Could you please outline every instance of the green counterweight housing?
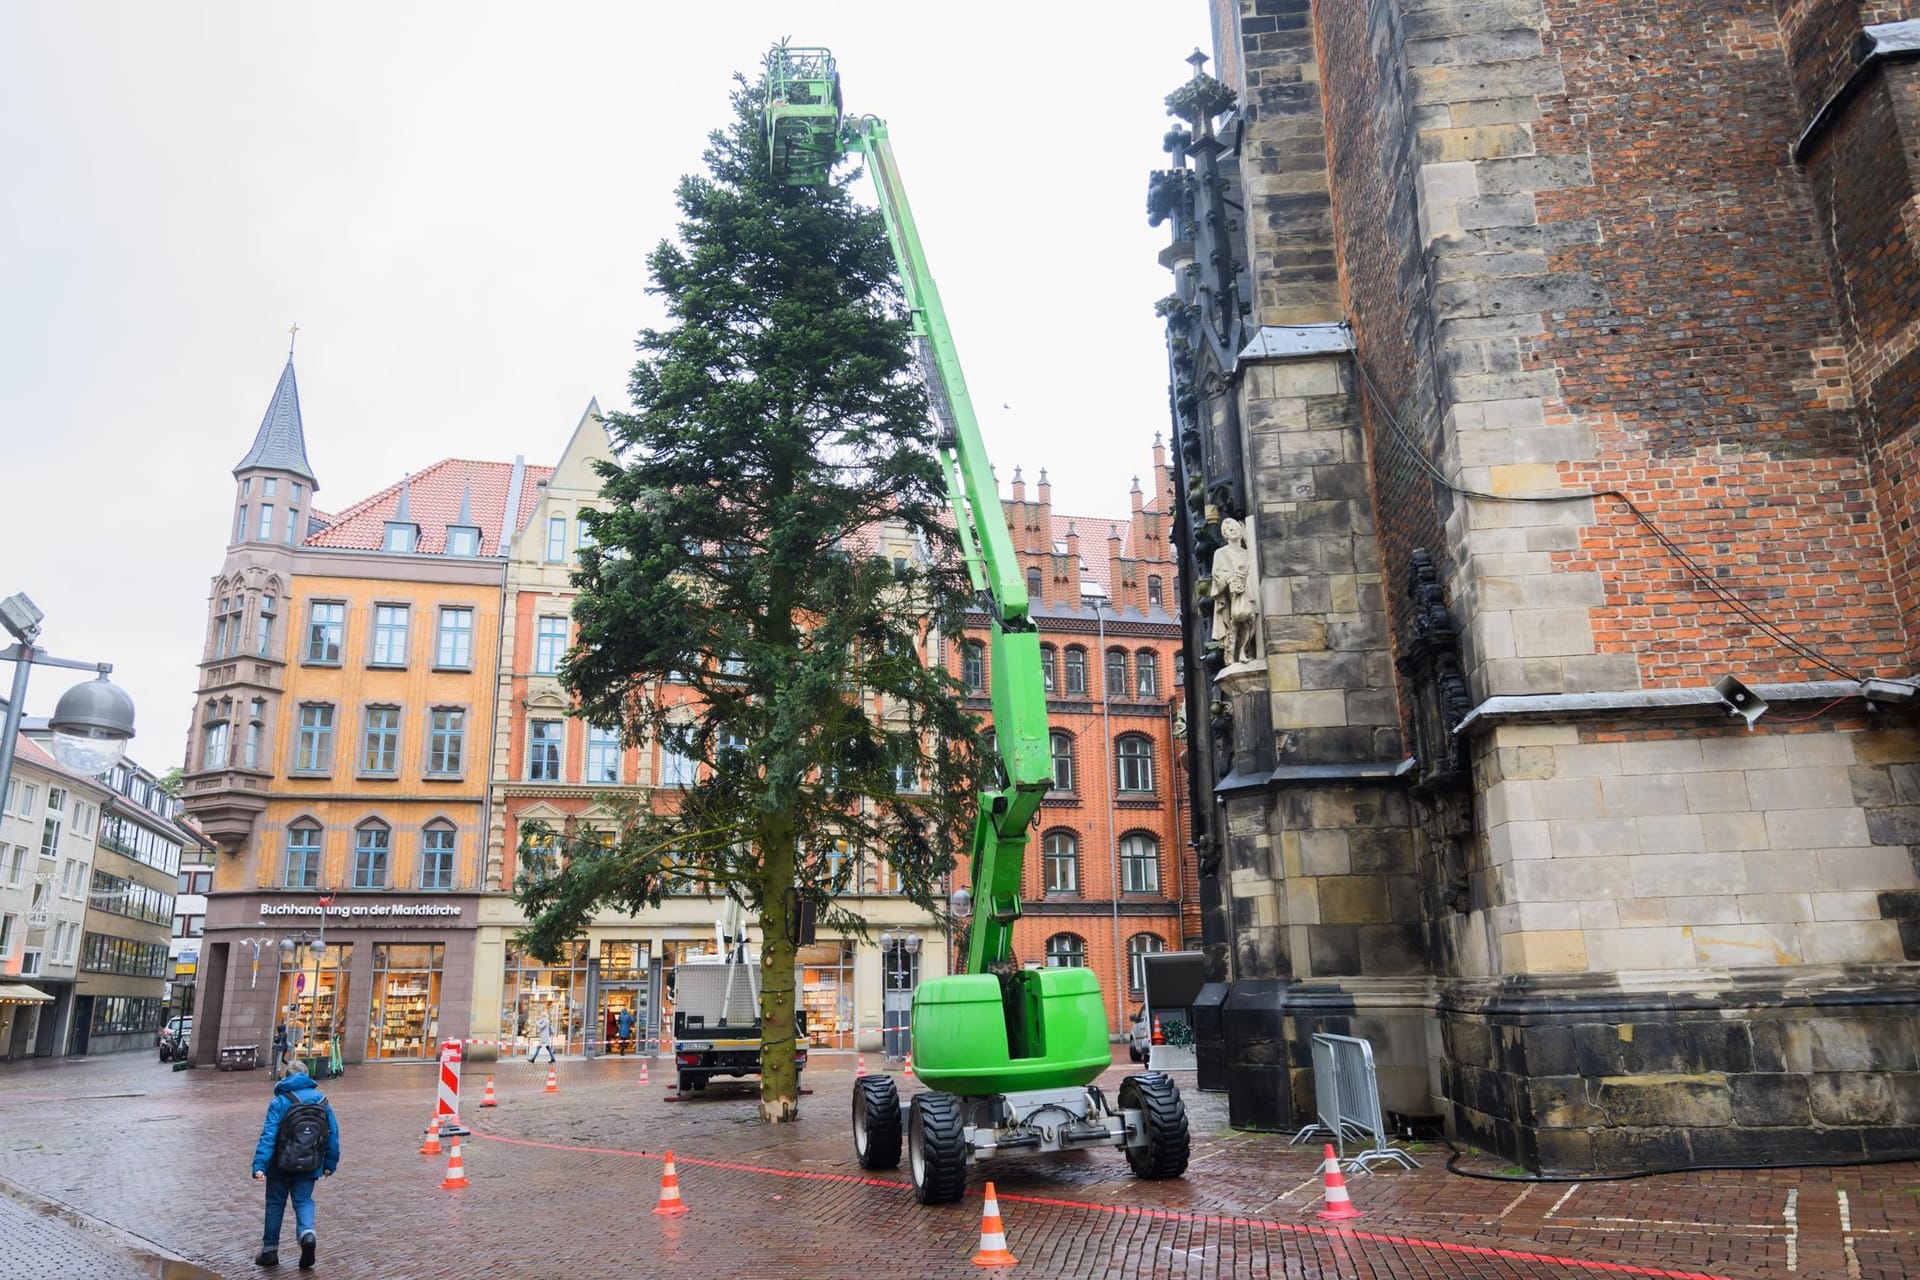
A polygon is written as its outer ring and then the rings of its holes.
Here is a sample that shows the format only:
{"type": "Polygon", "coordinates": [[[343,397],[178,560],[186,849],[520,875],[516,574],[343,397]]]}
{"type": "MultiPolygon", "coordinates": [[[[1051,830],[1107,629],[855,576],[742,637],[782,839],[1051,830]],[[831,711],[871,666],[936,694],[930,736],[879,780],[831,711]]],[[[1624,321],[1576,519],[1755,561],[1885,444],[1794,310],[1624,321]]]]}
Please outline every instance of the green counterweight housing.
{"type": "Polygon", "coordinates": [[[781,46],[766,57],[764,123],[773,175],[791,186],[824,183],[837,160],[850,153],[866,157],[910,312],[918,353],[933,405],[962,556],[991,629],[990,688],[1001,785],[983,789],[970,849],[973,912],[964,974],[924,981],[915,992],[911,1022],[916,1074],[931,1087],[967,1096],[1088,1085],[1111,1064],[1105,1006],[1096,977],[1085,969],[1020,970],[1012,949],[1012,928],[1022,911],[1019,893],[1030,824],[1053,779],[1040,651],[1024,582],[940,297],[925,257],[883,121],[871,116],[843,118],[839,74],[829,50],[781,46]]]}

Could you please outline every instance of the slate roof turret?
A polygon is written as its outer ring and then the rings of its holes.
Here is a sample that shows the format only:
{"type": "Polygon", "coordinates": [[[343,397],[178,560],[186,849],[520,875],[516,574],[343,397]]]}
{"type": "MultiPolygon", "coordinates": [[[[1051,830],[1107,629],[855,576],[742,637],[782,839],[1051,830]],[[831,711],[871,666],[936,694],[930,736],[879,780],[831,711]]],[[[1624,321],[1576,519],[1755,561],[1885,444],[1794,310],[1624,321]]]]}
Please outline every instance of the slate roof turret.
{"type": "Polygon", "coordinates": [[[293,363],[290,355],[251,448],[234,469],[235,476],[251,468],[283,471],[302,478],[316,491],[319,487],[306,456],[303,429],[293,363]]]}

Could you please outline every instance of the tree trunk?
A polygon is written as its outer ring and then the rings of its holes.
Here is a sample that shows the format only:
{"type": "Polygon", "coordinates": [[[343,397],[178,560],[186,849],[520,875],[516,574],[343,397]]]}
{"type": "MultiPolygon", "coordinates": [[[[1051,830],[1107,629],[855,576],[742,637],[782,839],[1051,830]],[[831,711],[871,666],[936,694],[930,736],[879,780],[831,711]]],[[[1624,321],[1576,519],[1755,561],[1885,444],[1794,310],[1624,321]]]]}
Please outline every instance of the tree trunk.
{"type": "Polygon", "coordinates": [[[762,1031],[761,1060],[761,1115],[764,1122],[777,1123],[797,1120],[799,1095],[795,1029],[795,947],[787,897],[795,876],[794,838],[789,822],[777,819],[762,824],[761,839],[761,1011],[762,1031]]]}

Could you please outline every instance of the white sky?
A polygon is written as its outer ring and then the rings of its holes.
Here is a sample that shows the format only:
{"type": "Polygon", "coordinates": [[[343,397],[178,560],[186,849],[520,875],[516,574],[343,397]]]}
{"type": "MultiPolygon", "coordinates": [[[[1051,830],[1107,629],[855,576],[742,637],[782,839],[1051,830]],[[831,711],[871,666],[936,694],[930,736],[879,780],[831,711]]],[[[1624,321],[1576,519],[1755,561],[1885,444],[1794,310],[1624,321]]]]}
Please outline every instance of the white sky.
{"type": "MultiPolygon", "coordinates": [[[[232,505],[231,469],[250,444],[284,360],[289,323],[301,325],[296,363],[319,507],[332,512],[443,456],[553,463],[589,398],[624,409],[635,331],[657,321],[644,256],[673,226],[672,188],[728,114],[729,81],[780,38],[833,48],[850,110],[885,117],[1002,483],[1049,468],[1056,510],[1122,515],[1134,474],[1147,486],[1152,435],[1166,429],[1164,346],[1152,305],[1172,283],[1155,259],[1167,236],[1144,222],[1146,174],[1163,165],[1164,97],[1190,73],[1182,58],[1208,40],[1204,0],[1085,5],[1038,2],[555,3],[43,3],[0,3],[0,478],[0,596],[23,590],[48,614],[41,643],[60,656],[110,661],[139,708],[133,757],[160,772],[181,760],[211,578],[220,566],[232,505]]],[[[40,716],[80,674],[38,668],[26,704],[40,716]]]]}

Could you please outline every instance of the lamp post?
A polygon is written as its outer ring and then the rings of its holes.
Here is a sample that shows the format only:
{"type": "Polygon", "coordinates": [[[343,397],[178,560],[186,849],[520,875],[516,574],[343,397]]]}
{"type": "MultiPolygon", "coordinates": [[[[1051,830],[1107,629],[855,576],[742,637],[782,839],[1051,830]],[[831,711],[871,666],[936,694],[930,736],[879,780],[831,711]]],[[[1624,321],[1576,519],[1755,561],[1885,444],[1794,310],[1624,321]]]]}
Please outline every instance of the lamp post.
{"type": "Polygon", "coordinates": [[[888,929],[878,936],[882,947],[883,974],[883,1050],[888,1057],[900,1057],[911,1048],[910,1031],[894,1019],[910,1013],[911,992],[913,983],[913,959],[922,950],[923,940],[917,933],[903,929],[888,929]]]}
{"type": "MultiPolygon", "coordinates": [[[[288,1007],[288,1036],[290,1045],[294,1040],[297,1012],[297,985],[304,984],[305,972],[302,948],[312,955],[314,964],[312,989],[308,997],[314,1014],[306,1028],[304,1056],[311,1070],[314,1066],[313,1055],[318,1049],[316,1038],[322,968],[327,947],[324,937],[325,911],[323,906],[319,933],[299,931],[282,939],[280,945],[283,964],[298,976],[294,983],[290,983],[288,1007]]],[[[328,1047],[330,1053],[332,1016],[329,1012],[328,1047]]]]}
{"type": "Polygon", "coordinates": [[[1105,763],[1106,784],[1107,839],[1110,855],[1112,924],[1115,962],[1114,1023],[1116,1031],[1125,1033],[1124,1010],[1125,984],[1129,976],[1122,948],[1120,910],[1121,879],[1119,859],[1119,840],[1115,827],[1114,742],[1111,734],[1109,672],[1104,643],[1104,607],[1111,603],[1110,598],[1101,593],[1084,597],[1096,613],[1101,681],[1101,703],[1103,727],[1103,759],[1105,763]]]}
{"type": "Polygon", "coordinates": [[[86,662],[55,657],[35,647],[44,615],[23,592],[0,601],[0,624],[17,642],[0,653],[0,658],[16,664],[0,737],[0,797],[9,783],[31,667],[38,665],[95,671],[97,679],[76,685],[60,697],[51,720],[53,754],[63,767],[89,777],[103,774],[123,757],[127,740],[134,736],[134,705],[129,695],[107,679],[112,664],[86,662]]]}

